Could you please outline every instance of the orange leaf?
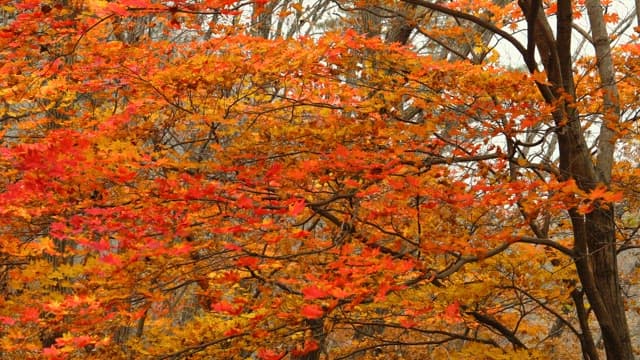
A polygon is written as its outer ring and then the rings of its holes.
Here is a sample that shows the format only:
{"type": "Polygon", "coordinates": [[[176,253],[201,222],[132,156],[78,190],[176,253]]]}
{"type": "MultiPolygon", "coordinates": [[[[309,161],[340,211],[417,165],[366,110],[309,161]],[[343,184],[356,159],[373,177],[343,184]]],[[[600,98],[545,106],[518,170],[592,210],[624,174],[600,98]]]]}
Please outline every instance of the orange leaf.
{"type": "Polygon", "coordinates": [[[603,196],[603,200],[607,201],[608,202],[617,202],[621,201],[624,197],[624,194],[621,192],[611,193],[613,192],[608,192],[607,194],[603,196]]]}
{"type": "Polygon", "coordinates": [[[605,187],[601,186],[593,190],[589,193],[588,198],[592,200],[596,200],[603,197],[606,194],[607,190],[605,187]]]}
{"type": "Polygon", "coordinates": [[[330,295],[338,299],[344,299],[350,296],[352,293],[347,291],[342,288],[334,287],[336,288],[333,288],[329,291],[330,295]]]}
{"type": "Polygon", "coordinates": [[[601,199],[607,202],[616,202],[622,200],[624,196],[622,192],[618,192],[614,193],[610,191],[604,186],[601,186],[591,191],[588,195],[588,198],[593,201],[601,199]]]}

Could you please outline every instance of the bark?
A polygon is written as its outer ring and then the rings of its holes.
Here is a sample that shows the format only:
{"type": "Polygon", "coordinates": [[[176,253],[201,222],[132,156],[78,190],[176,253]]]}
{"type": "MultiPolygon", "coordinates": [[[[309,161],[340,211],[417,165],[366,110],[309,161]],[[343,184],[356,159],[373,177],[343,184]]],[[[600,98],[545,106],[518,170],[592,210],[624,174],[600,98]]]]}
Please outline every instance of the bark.
{"type": "MultiPolygon", "coordinates": [[[[605,310],[610,318],[612,328],[611,332],[602,331],[608,359],[634,359],[625,312],[618,271],[613,204],[606,204],[586,216],[587,242],[592,254],[591,258],[597,290],[605,301],[605,310]]],[[[615,81],[615,73],[611,49],[611,42],[605,24],[602,6],[599,0],[587,0],[585,4],[587,9],[596,55],[598,71],[602,87],[604,91],[603,102],[603,121],[600,129],[596,167],[598,180],[606,185],[610,184],[616,137],[615,128],[620,119],[620,110],[618,90],[615,81]]]]}
{"type": "MultiPolygon", "coordinates": [[[[564,177],[574,179],[580,188],[586,191],[592,190],[599,183],[610,184],[614,146],[614,132],[611,128],[619,118],[618,96],[613,76],[613,66],[609,38],[607,34],[600,3],[596,0],[588,0],[586,4],[595,44],[600,78],[605,94],[603,101],[604,107],[604,120],[601,129],[598,148],[599,152],[597,162],[593,164],[580,124],[578,115],[571,103],[575,97],[575,91],[572,76],[570,47],[571,11],[571,0],[558,1],[558,38],[556,44],[558,71],[549,74],[550,80],[558,97],[564,93],[571,95],[571,99],[554,114],[556,124],[560,130],[558,134],[560,157],[560,169],[564,177]]],[[[587,298],[593,309],[601,330],[608,359],[633,359],[633,355],[620,286],[615,245],[615,228],[613,212],[613,204],[603,204],[585,217],[574,210],[571,214],[576,252],[576,268],[587,298]]]]}
{"type": "Polygon", "coordinates": [[[279,3],[275,1],[271,1],[264,5],[254,4],[253,13],[258,15],[254,17],[254,19],[251,30],[253,35],[267,39],[271,38],[270,37],[271,31],[273,27],[272,25],[273,21],[272,16],[275,8],[279,3]]]}
{"type": "Polygon", "coordinates": [[[588,322],[588,314],[583,301],[583,293],[575,289],[570,293],[576,307],[576,312],[582,333],[580,337],[580,341],[584,360],[598,360],[598,354],[588,322]]]}
{"type": "MultiPolygon", "coordinates": [[[[559,0],[558,7],[557,40],[550,39],[547,20],[539,11],[534,22],[538,28],[534,37],[551,86],[554,98],[559,99],[564,95],[570,95],[569,99],[560,104],[554,114],[557,131],[560,159],[560,171],[564,179],[574,179],[581,189],[589,191],[602,183],[608,185],[611,178],[615,137],[612,128],[619,118],[618,96],[615,83],[609,38],[604,25],[601,7],[597,0],[587,0],[587,5],[598,62],[598,68],[605,95],[603,100],[604,118],[599,140],[597,163],[593,162],[580,125],[579,116],[572,104],[576,96],[572,71],[571,50],[571,0],[559,0]]],[[[615,228],[612,204],[603,204],[587,215],[571,211],[576,257],[576,268],[587,298],[599,323],[608,359],[633,359],[633,355],[620,286],[615,245],[615,228]]],[[[526,15],[528,1],[520,0],[520,4],[526,15]]]]}
{"type": "Polygon", "coordinates": [[[604,93],[603,102],[603,119],[598,142],[598,151],[597,166],[604,183],[608,185],[611,180],[611,172],[613,164],[613,158],[615,142],[615,128],[620,118],[620,110],[618,89],[615,80],[615,74],[609,35],[606,28],[603,11],[599,1],[595,0],[587,0],[585,4],[587,8],[596,55],[598,72],[604,93]]]}
{"type": "Polygon", "coordinates": [[[360,21],[362,27],[361,31],[368,37],[372,37],[383,36],[386,43],[399,43],[404,45],[408,43],[410,37],[415,28],[415,25],[410,24],[409,18],[411,18],[414,11],[413,6],[408,6],[400,7],[396,10],[396,14],[388,19],[383,19],[390,16],[382,12],[376,6],[362,8],[359,13],[360,21]]]}

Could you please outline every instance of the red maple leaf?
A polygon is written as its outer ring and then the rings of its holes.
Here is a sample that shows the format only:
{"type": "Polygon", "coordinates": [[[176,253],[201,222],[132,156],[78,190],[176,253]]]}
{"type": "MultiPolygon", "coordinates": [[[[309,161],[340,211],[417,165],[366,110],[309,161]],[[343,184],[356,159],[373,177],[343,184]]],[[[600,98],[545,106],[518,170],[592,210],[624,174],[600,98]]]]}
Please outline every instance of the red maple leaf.
{"type": "Polygon", "coordinates": [[[319,299],[327,297],[328,293],[326,291],[319,289],[316,285],[312,285],[301,290],[303,294],[305,299],[310,300],[319,299]]]}
{"type": "Polygon", "coordinates": [[[291,207],[291,208],[289,212],[292,216],[296,216],[303,212],[305,208],[305,200],[303,199],[299,199],[301,200],[297,200],[291,207]]]}
{"type": "Polygon", "coordinates": [[[268,179],[272,179],[276,178],[276,175],[279,175],[281,172],[283,167],[281,163],[274,163],[265,174],[265,178],[268,179]]]}
{"type": "Polygon", "coordinates": [[[342,288],[335,287],[330,290],[329,291],[330,295],[338,299],[344,299],[348,297],[353,294],[351,292],[347,291],[342,288]]]}
{"type": "Polygon", "coordinates": [[[16,322],[17,321],[13,318],[5,316],[0,316],[0,323],[4,324],[5,325],[14,325],[16,322]]]}
{"type": "Polygon", "coordinates": [[[310,319],[317,319],[321,318],[324,314],[324,312],[322,308],[318,305],[314,304],[310,304],[303,306],[300,312],[305,318],[310,319]]]}
{"type": "Polygon", "coordinates": [[[65,357],[61,352],[60,350],[52,346],[51,347],[43,348],[42,351],[43,356],[47,359],[52,360],[61,360],[65,358],[65,357]]]}
{"type": "Polygon", "coordinates": [[[227,250],[232,251],[238,251],[242,250],[242,247],[236,244],[230,243],[228,242],[224,244],[224,248],[227,250]]]}
{"type": "Polygon", "coordinates": [[[241,257],[236,260],[236,265],[240,267],[248,267],[252,269],[256,268],[259,262],[258,258],[247,256],[243,256],[245,257],[241,257]]]}
{"type": "Polygon", "coordinates": [[[404,318],[399,321],[400,325],[406,328],[412,328],[416,326],[418,324],[410,318],[404,318]]]}
{"type": "Polygon", "coordinates": [[[100,261],[111,265],[118,266],[122,265],[122,261],[119,256],[111,253],[106,255],[105,255],[100,258],[100,261]]]}
{"type": "Polygon", "coordinates": [[[21,320],[25,322],[34,322],[39,320],[40,311],[38,309],[31,307],[25,309],[22,313],[21,320]]]}
{"type": "Polygon", "coordinates": [[[460,315],[460,303],[456,300],[445,308],[444,315],[444,317],[447,322],[456,323],[461,321],[462,319],[460,315]]]}
{"type": "Polygon", "coordinates": [[[96,342],[91,339],[91,337],[84,335],[73,338],[73,343],[76,347],[81,348],[82,348],[90,344],[92,344],[96,342]]]}
{"type": "Polygon", "coordinates": [[[281,360],[287,354],[284,352],[280,353],[276,353],[275,351],[268,349],[261,349],[259,350],[258,351],[258,357],[262,360],[281,360]]]}
{"type": "Polygon", "coordinates": [[[251,198],[244,196],[243,196],[237,200],[237,205],[241,208],[249,208],[253,207],[253,201],[251,198]]]}
{"type": "Polygon", "coordinates": [[[240,306],[236,307],[232,304],[226,301],[223,301],[212,304],[211,309],[217,312],[227,313],[228,314],[233,315],[237,315],[241,313],[242,311],[242,307],[240,306]]]}

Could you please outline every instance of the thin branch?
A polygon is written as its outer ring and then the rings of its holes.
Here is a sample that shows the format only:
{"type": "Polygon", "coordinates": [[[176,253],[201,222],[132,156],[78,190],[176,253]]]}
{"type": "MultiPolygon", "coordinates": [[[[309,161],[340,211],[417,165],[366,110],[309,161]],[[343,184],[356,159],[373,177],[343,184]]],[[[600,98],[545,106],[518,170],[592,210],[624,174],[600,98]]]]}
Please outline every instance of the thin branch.
{"type": "Polygon", "coordinates": [[[573,332],[576,337],[580,338],[581,334],[571,323],[555,310],[551,308],[545,303],[535,297],[527,291],[521,288],[514,286],[506,286],[505,289],[511,289],[521,293],[536,303],[542,308],[551,314],[559,320],[573,332]]]}
{"type": "Polygon", "coordinates": [[[401,0],[406,3],[416,5],[449,15],[453,17],[467,20],[483,28],[501,36],[513,45],[524,58],[526,58],[527,50],[517,39],[507,32],[499,28],[490,22],[470,14],[452,9],[433,3],[423,0],[401,0]]]}
{"type": "Polygon", "coordinates": [[[584,29],[577,24],[576,23],[572,23],[572,28],[577,31],[580,35],[582,35],[585,40],[592,44],[593,44],[593,40],[590,34],[584,29]]]}
{"type": "Polygon", "coordinates": [[[523,236],[516,240],[516,242],[526,243],[540,245],[545,245],[557,250],[573,259],[576,255],[574,251],[571,249],[561,245],[556,242],[549,239],[545,239],[523,236]]]}

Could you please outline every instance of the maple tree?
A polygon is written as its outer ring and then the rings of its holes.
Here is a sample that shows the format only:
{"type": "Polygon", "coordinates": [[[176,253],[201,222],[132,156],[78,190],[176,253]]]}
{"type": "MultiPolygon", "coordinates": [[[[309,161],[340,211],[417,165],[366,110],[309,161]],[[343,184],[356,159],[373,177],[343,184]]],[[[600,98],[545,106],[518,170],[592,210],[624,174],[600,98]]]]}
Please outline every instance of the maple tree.
{"type": "Polygon", "coordinates": [[[638,305],[624,291],[636,283],[637,269],[619,270],[618,258],[635,253],[638,243],[637,91],[640,48],[635,34],[629,35],[635,13],[617,14],[614,1],[319,1],[312,4],[302,1],[50,1],[0,1],[0,117],[2,124],[0,199],[0,354],[4,358],[258,358],[262,359],[437,358],[575,358],[578,347],[584,359],[632,359],[635,340],[628,328],[638,305]],[[496,43],[508,43],[523,69],[505,64],[496,43]]]}

